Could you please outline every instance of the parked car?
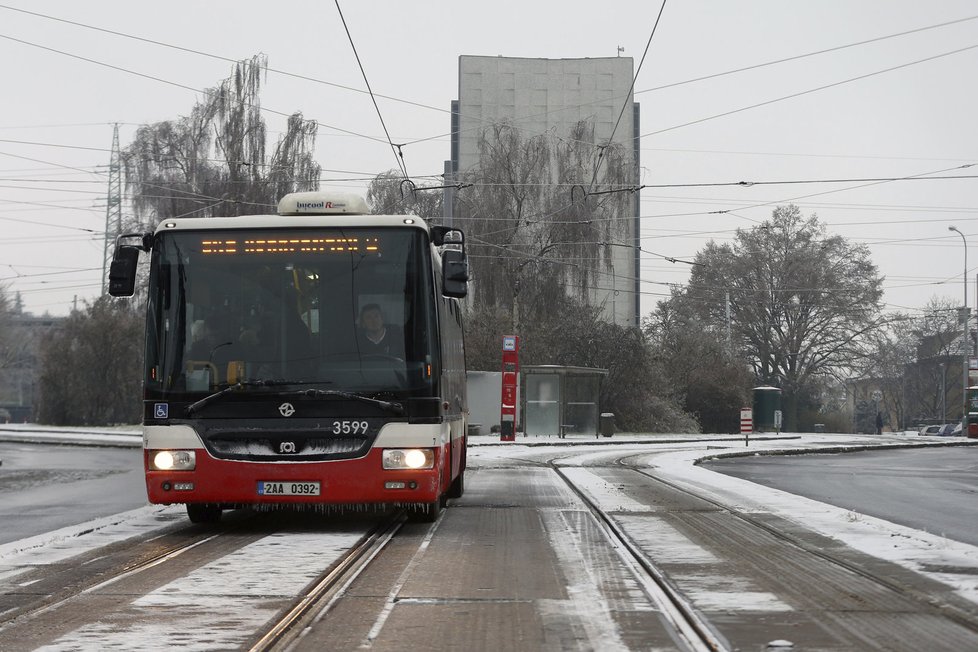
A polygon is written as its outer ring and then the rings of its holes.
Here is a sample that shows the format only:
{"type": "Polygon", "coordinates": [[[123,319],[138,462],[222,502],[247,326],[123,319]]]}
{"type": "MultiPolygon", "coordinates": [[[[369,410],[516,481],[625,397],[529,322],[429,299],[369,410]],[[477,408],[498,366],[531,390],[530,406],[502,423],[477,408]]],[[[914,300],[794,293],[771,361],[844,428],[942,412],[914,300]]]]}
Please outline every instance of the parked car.
{"type": "Polygon", "coordinates": [[[922,426],[917,433],[922,436],[949,436],[960,435],[961,431],[961,427],[960,423],[956,424],[952,423],[950,424],[922,426]]]}
{"type": "Polygon", "coordinates": [[[949,423],[941,426],[938,432],[938,436],[953,436],[955,428],[957,427],[960,433],[960,424],[949,423]]]}

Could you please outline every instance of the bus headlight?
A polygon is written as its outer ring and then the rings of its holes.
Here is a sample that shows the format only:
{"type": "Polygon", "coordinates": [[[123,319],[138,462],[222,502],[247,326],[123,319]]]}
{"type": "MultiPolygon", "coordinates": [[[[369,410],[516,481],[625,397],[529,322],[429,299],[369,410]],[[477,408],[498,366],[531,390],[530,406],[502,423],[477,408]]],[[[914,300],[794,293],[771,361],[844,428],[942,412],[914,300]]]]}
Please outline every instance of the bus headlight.
{"type": "Polygon", "coordinates": [[[412,470],[417,469],[431,469],[434,465],[434,453],[433,449],[385,449],[383,452],[383,467],[385,470],[406,469],[412,470]]]}
{"type": "Polygon", "coordinates": [[[164,450],[155,452],[151,457],[151,470],[169,471],[173,470],[178,471],[190,471],[195,469],[195,452],[186,450],[164,450]]]}

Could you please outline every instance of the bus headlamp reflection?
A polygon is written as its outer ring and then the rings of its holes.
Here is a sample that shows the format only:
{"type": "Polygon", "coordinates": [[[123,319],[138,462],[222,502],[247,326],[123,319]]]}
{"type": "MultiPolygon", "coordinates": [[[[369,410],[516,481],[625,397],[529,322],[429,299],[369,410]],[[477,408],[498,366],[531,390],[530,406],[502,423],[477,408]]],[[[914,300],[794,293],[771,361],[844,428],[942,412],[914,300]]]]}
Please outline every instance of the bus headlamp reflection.
{"type": "Polygon", "coordinates": [[[383,453],[383,468],[387,470],[408,469],[429,469],[434,467],[434,453],[432,449],[386,449],[383,453]]]}
{"type": "Polygon", "coordinates": [[[150,457],[152,470],[169,471],[173,470],[178,471],[189,471],[195,469],[195,452],[186,450],[165,450],[158,451],[150,457]]]}

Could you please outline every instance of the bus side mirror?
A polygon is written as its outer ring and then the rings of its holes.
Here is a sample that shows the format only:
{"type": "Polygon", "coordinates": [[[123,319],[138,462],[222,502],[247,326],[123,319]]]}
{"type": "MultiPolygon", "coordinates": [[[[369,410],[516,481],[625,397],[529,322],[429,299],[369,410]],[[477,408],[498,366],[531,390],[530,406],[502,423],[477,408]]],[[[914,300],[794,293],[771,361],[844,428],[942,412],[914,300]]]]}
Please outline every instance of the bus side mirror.
{"type": "Polygon", "coordinates": [[[133,297],[135,287],[137,264],[141,248],[134,245],[117,245],[109,271],[109,294],[114,297],[133,297]]]}
{"type": "Polygon", "coordinates": [[[467,295],[467,282],[469,278],[468,263],[465,254],[458,250],[445,250],[442,255],[442,277],[443,294],[448,297],[463,298],[467,295]]]}
{"type": "Polygon", "coordinates": [[[451,227],[441,226],[432,226],[431,231],[432,244],[439,247],[449,245],[456,245],[452,248],[464,249],[464,233],[459,229],[451,227]]]}

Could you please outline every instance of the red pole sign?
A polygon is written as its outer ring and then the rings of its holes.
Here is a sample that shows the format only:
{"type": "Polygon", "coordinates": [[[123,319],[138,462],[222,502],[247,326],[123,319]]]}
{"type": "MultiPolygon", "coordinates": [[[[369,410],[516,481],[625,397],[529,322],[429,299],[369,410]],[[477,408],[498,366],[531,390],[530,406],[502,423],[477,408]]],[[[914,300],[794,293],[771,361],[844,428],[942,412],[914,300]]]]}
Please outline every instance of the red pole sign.
{"type": "Polygon", "coordinates": [[[749,445],[749,436],[753,429],[752,408],[742,407],[740,413],[740,432],[745,436],[745,445],[749,445]]]}
{"type": "Polygon", "coordinates": [[[502,346],[501,412],[500,431],[500,441],[515,441],[517,406],[517,392],[519,381],[518,336],[504,336],[502,346]]]}
{"type": "Polygon", "coordinates": [[[740,430],[741,434],[752,432],[753,428],[752,415],[752,408],[743,407],[740,412],[740,422],[741,426],[740,430]]]}

